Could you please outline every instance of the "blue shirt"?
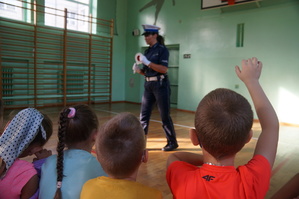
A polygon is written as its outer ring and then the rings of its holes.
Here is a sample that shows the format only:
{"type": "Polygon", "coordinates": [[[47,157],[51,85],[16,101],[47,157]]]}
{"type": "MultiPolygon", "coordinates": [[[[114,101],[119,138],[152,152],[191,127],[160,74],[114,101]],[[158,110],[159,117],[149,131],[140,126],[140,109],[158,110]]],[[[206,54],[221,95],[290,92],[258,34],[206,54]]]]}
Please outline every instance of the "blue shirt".
{"type": "MultiPolygon", "coordinates": [[[[145,51],[144,56],[151,62],[168,67],[169,52],[167,48],[163,45],[162,45],[158,42],[151,47],[150,47],[145,51]]],[[[160,73],[152,69],[145,65],[143,65],[143,69],[146,77],[149,77],[161,75],[163,73],[160,73]]]]}
{"type": "MultiPolygon", "coordinates": [[[[79,199],[81,190],[84,183],[90,179],[95,178],[101,176],[107,176],[103,170],[100,164],[94,156],[88,152],[83,150],[75,149],[69,149],[64,151],[64,158],[63,163],[64,167],[63,174],[64,176],[62,182],[61,190],[63,199],[79,199]]],[[[39,198],[44,199],[53,199],[56,191],[56,183],[57,178],[56,169],[57,155],[53,155],[48,157],[45,163],[43,164],[40,182],[40,189],[39,198]]]]}

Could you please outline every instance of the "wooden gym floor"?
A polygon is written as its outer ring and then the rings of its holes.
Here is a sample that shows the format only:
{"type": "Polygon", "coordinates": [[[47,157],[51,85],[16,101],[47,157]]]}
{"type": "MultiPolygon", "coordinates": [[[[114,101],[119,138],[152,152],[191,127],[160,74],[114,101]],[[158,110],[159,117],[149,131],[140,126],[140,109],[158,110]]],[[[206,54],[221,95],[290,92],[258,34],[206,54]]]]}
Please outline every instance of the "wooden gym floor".
{"type": "MultiPolygon", "coordinates": [[[[153,109],[147,142],[147,148],[149,151],[149,161],[145,164],[141,165],[138,176],[137,181],[149,186],[154,187],[161,190],[165,199],[171,199],[172,195],[165,180],[166,162],[168,155],[173,152],[164,152],[160,150],[166,143],[165,136],[161,125],[159,113],[157,109],[153,109]]],[[[299,144],[296,142],[299,141],[299,127],[280,125],[280,136],[277,156],[275,164],[273,168],[270,188],[266,197],[266,199],[270,198],[273,194],[294,175],[299,172],[298,166],[299,160],[299,144]]],[[[192,145],[189,139],[189,129],[194,126],[194,113],[171,109],[171,115],[174,123],[179,145],[178,151],[185,151],[197,153],[201,153],[200,147],[192,145]]],[[[122,112],[131,112],[139,118],[140,104],[120,103],[115,103],[113,104],[109,104],[91,105],[97,113],[101,125],[116,114],[122,112]]],[[[247,163],[247,162],[252,156],[257,139],[260,133],[260,127],[258,122],[253,124],[254,135],[252,139],[237,155],[235,164],[236,166],[247,163]]],[[[57,134],[57,124],[59,113],[62,109],[62,107],[52,107],[39,109],[50,116],[54,125],[54,133],[45,147],[52,150],[53,154],[56,154],[57,134]]],[[[33,157],[28,157],[25,159],[31,161],[33,157]]],[[[8,115],[10,111],[5,111],[4,115],[8,115]]],[[[4,123],[7,119],[5,116],[4,123]]]]}

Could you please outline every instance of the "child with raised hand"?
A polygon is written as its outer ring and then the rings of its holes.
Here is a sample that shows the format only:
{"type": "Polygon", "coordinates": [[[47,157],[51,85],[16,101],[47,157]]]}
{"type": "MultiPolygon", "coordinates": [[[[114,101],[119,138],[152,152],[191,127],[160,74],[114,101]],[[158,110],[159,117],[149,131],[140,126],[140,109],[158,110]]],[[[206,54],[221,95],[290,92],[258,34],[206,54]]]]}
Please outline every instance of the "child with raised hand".
{"type": "Polygon", "coordinates": [[[101,166],[94,156],[90,153],[94,144],[96,135],[98,131],[99,123],[96,114],[89,106],[83,104],[81,105],[77,105],[73,107],[63,109],[60,114],[58,134],[57,155],[50,156],[42,166],[42,173],[40,183],[40,191],[39,198],[44,199],[62,198],[67,199],[73,199],[80,198],[80,194],[83,184],[88,180],[99,176],[106,175],[101,166]],[[66,146],[68,150],[64,150],[66,146]]]}
{"type": "Polygon", "coordinates": [[[21,198],[34,198],[37,194],[39,182],[38,174],[33,164],[19,159],[31,155],[35,154],[37,159],[45,157],[39,154],[44,154],[43,146],[48,140],[52,134],[52,122],[46,115],[33,108],[28,108],[22,110],[14,116],[12,120],[9,122],[0,138],[0,198],[18,199],[21,198]]]}
{"type": "Polygon", "coordinates": [[[262,130],[257,142],[253,157],[247,164],[235,168],[234,163],[235,156],[252,137],[253,112],[249,103],[243,96],[229,89],[217,89],[209,93],[203,98],[199,104],[195,114],[195,129],[190,129],[190,136],[193,144],[201,146],[203,155],[184,152],[171,154],[168,159],[167,164],[167,182],[175,198],[221,198],[226,199],[237,198],[241,199],[248,198],[260,199],[264,198],[269,188],[272,167],[275,159],[278,140],[279,124],[278,119],[274,110],[263,90],[259,82],[262,67],[262,63],[255,58],[242,61],[242,67],[236,66],[235,69],[237,76],[243,81],[251,96],[262,130]]]}
{"type": "Polygon", "coordinates": [[[141,164],[142,163],[147,163],[148,153],[145,147],[146,143],[143,129],[137,117],[130,113],[120,113],[111,119],[102,126],[96,140],[96,151],[98,160],[108,175],[108,177],[97,177],[86,182],[83,187],[81,194],[81,199],[100,198],[110,198],[133,199],[162,199],[162,194],[160,191],[136,182],[138,170],[141,164]]]}

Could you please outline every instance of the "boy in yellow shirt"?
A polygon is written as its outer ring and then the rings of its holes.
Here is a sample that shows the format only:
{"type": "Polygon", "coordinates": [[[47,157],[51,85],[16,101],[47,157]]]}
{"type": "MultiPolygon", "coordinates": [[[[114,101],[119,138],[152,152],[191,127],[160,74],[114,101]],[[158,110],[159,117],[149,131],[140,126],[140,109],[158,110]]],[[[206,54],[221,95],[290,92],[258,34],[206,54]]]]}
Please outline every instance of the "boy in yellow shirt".
{"type": "Polygon", "coordinates": [[[148,152],[145,148],[146,144],[145,139],[144,132],[139,120],[132,113],[120,113],[104,124],[97,136],[96,143],[96,147],[97,157],[104,170],[108,175],[108,177],[98,177],[90,180],[85,183],[81,192],[81,199],[100,198],[111,198],[134,199],[162,199],[162,194],[160,191],[136,182],[138,170],[141,163],[146,163],[148,158],[148,152]]]}

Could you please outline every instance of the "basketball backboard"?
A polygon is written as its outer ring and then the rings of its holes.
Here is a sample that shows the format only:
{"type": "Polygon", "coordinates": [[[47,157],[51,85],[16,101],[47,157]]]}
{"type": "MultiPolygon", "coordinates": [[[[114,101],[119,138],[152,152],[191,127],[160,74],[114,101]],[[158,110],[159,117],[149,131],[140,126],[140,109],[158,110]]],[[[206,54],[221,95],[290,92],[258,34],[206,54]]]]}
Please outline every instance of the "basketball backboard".
{"type": "Polygon", "coordinates": [[[246,3],[250,2],[259,1],[257,0],[202,0],[201,10],[202,9],[207,9],[220,7],[229,6],[233,5],[246,3]]]}

